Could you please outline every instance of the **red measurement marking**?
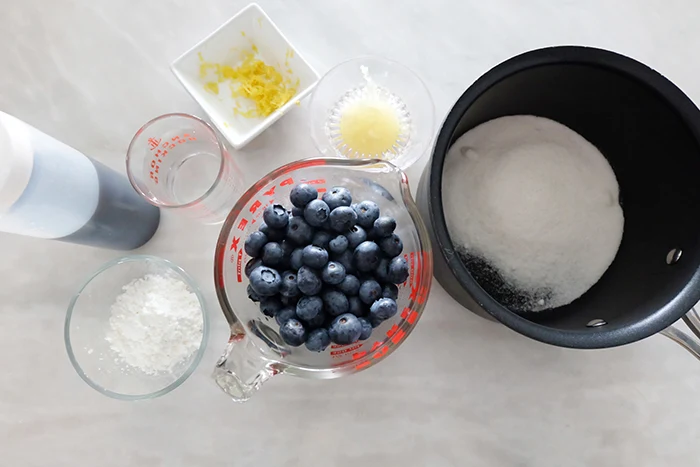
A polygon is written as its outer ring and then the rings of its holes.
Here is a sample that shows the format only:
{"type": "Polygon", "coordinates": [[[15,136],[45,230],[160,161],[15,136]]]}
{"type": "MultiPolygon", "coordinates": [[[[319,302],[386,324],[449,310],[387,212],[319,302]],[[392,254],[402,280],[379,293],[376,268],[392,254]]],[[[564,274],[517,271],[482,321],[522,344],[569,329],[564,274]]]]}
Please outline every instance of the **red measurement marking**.
{"type": "Polygon", "coordinates": [[[376,341],[373,345],[371,349],[372,352],[376,350],[377,348],[381,346],[382,343],[380,341],[376,341]]]}
{"type": "Polygon", "coordinates": [[[147,139],[148,143],[150,149],[153,150],[159,146],[161,142],[161,139],[159,138],[151,138],[153,137],[147,139]]]}
{"type": "Polygon", "coordinates": [[[401,330],[397,330],[399,331],[391,338],[392,343],[396,345],[400,343],[400,342],[406,335],[405,331],[401,330]]]}
{"type": "Polygon", "coordinates": [[[236,271],[237,271],[237,282],[242,282],[242,276],[241,272],[242,266],[242,261],[243,251],[242,249],[238,251],[238,255],[236,271]]]}
{"type": "Polygon", "coordinates": [[[404,319],[408,318],[409,314],[411,310],[407,307],[405,308],[404,308],[401,314],[401,318],[404,319]]]}
{"type": "Polygon", "coordinates": [[[187,133],[184,133],[182,136],[182,138],[186,138],[188,142],[189,141],[196,141],[197,138],[187,133]]]}
{"type": "Polygon", "coordinates": [[[294,181],[292,178],[288,178],[280,182],[280,186],[285,186],[290,185],[294,183],[294,181]]]}
{"type": "Polygon", "coordinates": [[[255,213],[260,206],[261,208],[262,203],[258,200],[256,200],[250,207],[249,209],[251,213],[255,213]]]}
{"type": "Polygon", "coordinates": [[[352,352],[362,347],[363,344],[353,344],[355,345],[341,346],[343,348],[339,350],[332,351],[330,352],[331,356],[338,356],[346,354],[352,352]]]}
{"type": "Polygon", "coordinates": [[[410,310],[410,313],[408,317],[407,322],[412,325],[415,324],[416,321],[418,317],[418,312],[417,312],[414,310],[410,310]]]}
{"type": "Polygon", "coordinates": [[[365,351],[361,352],[357,352],[352,355],[352,360],[357,360],[367,355],[367,352],[365,351]]]}
{"type": "Polygon", "coordinates": [[[387,337],[390,337],[399,329],[397,324],[395,324],[386,332],[387,337]]]}
{"type": "Polygon", "coordinates": [[[240,239],[239,237],[235,237],[235,235],[230,246],[230,250],[234,250],[236,251],[238,250],[238,246],[240,239]]]}
{"type": "Polygon", "coordinates": [[[378,359],[383,357],[388,351],[389,350],[387,346],[381,346],[373,356],[374,359],[378,359]]]}
{"type": "Polygon", "coordinates": [[[356,370],[360,370],[367,367],[367,366],[371,365],[371,363],[370,361],[366,361],[356,365],[355,368],[356,370]]]}
{"type": "Polygon", "coordinates": [[[323,193],[327,191],[327,189],[322,187],[321,187],[317,189],[318,193],[323,193]]]}
{"type": "Polygon", "coordinates": [[[326,180],[324,179],[316,179],[314,180],[310,180],[306,182],[307,184],[314,185],[322,185],[326,184],[326,180]]]}
{"type": "Polygon", "coordinates": [[[263,193],[266,196],[273,196],[275,192],[276,186],[274,186],[267,191],[263,193]]]}
{"type": "Polygon", "coordinates": [[[242,218],[237,227],[240,230],[244,230],[248,223],[248,221],[246,218],[242,218]]]}

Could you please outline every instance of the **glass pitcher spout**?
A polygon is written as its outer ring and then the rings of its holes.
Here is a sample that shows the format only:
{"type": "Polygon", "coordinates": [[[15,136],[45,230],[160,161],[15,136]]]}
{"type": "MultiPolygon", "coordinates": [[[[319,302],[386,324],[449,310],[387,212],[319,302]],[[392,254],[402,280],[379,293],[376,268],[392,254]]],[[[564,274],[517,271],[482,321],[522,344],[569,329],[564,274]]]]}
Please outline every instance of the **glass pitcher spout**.
{"type": "Polygon", "coordinates": [[[239,322],[231,326],[232,333],[223,354],[218,361],[213,373],[213,378],[219,387],[236,402],[245,402],[259,389],[264,382],[279,372],[275,367],[275,362],[267,360],[243,329],[239,322]]]}

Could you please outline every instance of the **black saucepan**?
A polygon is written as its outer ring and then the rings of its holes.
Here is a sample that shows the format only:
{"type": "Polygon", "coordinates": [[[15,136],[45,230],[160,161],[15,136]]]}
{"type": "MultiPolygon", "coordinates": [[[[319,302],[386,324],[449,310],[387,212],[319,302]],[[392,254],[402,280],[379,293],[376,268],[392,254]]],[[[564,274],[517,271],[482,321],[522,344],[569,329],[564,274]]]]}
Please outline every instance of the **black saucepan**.
{"type": "Polygon", "coordinates": [[[634,60],[611,52],[592,48],[567,46],[535,50],[515,57],[493,68],[468,88],[449,113],[439,133],[430,162],[421,179],[418,194],[419,207],[428,225],[436,251],[434,273],[441,285],[463,306],[484,317],[492,317],[516,331],[532,338],[555,345],[577,348],[602,348],[626,344],[660,332],[687,314],[700,298],[700,111],[681,90],[657,72],[634,60]],[[442,202],[442,170],[448,150],[456,139],[475,126],[498,117],[521,114],[534,115],[553,119],[576,131],[597,147],[609,161],[618,179],[625,219],[623,239],[615,260],[599,282],[573,303],[548,312],[516,313],[502,306],[482,288],[456,254],[446,226],[442,202]]]}

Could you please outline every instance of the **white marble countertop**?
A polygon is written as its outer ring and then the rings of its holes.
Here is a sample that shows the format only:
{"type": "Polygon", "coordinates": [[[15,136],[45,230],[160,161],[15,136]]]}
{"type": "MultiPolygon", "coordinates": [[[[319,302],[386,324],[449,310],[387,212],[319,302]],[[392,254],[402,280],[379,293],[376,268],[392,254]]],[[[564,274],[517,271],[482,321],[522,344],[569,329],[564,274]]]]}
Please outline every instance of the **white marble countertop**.
{"type": "MultiPolygon", "coordinates": [[[[120,253],[0,234],[0,465],[15,466],[389,466],[697,466],[700,455],[700,365],[689,355],[659,335],[627,347],[601,351],[572,351],[539,344],[465,311],[435,284],[422,323],[397,353],[380,365],[352,377],[330,381],[310,381],[287,377],[274,378],[244,406],[231,402],[210,380],[211,370],[227,339],[227,325],[217,306],[212,281],[213,247],[219,228],[198,225],[166,212],[157,235],[140,252],[168,257],[190,272],[208,297],[213,330],[206,355],[199,369],[183,386],[160,400],[130,404],[105,398],[85,385],[72,369],[64,349],[62,332],[66,305],[87,274],[120,253]]],[[[700,48],[700,5],[689,0],[492,0],[487,2],[447,0],[260,0],[260,4],[320,73],[343,59],[372,52],[399,60],[422,74],[433,94],[439,119],[477,77],[504,59],[529,49],[555,44],[581,44],[609,48],[641,60],[664,73],[698,103],[697,52],[700,48]]],[[[239,0],[22,0],[0,0],[0,108],[121,171],[130,136],[149,118],[176,110],[204,115],[168,71],[168,63],[247,4],[239,0]]],[[[314,154],[306,120],[308,108],[301,106],[236,155],[251,182],[284,162],[314,154]]],[[[413,185],[427,160],[425,156],[410,172],[413,185]]]]}

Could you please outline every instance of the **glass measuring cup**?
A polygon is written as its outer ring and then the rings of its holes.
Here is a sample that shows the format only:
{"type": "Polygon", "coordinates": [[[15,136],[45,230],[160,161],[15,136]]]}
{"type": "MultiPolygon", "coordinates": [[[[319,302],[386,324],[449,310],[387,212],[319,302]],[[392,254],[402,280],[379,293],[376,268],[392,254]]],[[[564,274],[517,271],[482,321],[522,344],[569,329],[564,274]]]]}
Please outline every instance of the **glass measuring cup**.
{"type": "Polygon", "coordinates": [[[132,186],[150,203],[158,207],[176,209],[206,224],[215,224],[223,221],[235,201],[237,188],[241,187],[240,174],[227,150],[210,125],[199,118],[188,114],[174,113],[160,116],[148,122],[136,133],[129,146],[126,157],[127,173],[132,186]]]}
{"type": "Polygon", "coordinates": [[[236,401],[245,401],[270,377],[279,374],[288,374],[314,379],[336,378],[365,369],[379,362],[399,346],[411,332],[422,314],[432,281],[432,252],[426,228],[411,196],[406,175],[395,166],[387,162],[376,160],[309,159],[288,164],[272,172],[252,186],[238,201],[226,220],[217,243],[215,257],[215,286],[220,304],[231,329],[228,344],[215,369],[213,376],[218,385],[236,401]],[[243,248],[246,237],[259,227],[264,207],[274,202],[290,207],[289,194],[294,186],[302,182],[312,184],[322,193],[332,186],[346,186],[356,200],[371,200],[378,204],[383,214],[393,216],[397,222],[396,233],[402,238],[404,245],[403,255],[409,263],[410,275],[406,282],[399,286],[398,313],[375,329],[369,339],[348,345],[331,345],[323,353],[312,352],[303,347],[288,347],[279,336],[277,322],[261,313],[257,304],[249,300],[246,289],[249,282],[243,271],[249,259],[243,248]]]}

